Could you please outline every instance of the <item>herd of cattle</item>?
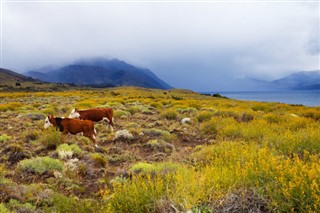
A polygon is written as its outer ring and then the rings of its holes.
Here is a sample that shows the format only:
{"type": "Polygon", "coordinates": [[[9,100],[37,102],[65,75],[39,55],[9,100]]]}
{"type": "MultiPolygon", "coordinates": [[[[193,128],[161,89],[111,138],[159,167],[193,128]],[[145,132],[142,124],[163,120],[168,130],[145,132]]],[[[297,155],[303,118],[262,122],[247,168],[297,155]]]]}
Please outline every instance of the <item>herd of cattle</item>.
{"type": "Polygon", "coordinates": [[[94,127],[94,123],[92,122],[104,121],[108,124],[106,125],[111,128],[111,131],[113,131],[114,125],[113,110],[110,108],[93,108],[95,109],[81,110],[73,109],[70,114],[68,118],[55,117],[52,115],[47,116],[45,120],[44,128],[49,128],[47,127],[53,126],[57,128],[63,135],[72,134],[76,134],[80,133],[89,138],[94,144],[97,148],[96,135],[96,131],[94,127]]]}

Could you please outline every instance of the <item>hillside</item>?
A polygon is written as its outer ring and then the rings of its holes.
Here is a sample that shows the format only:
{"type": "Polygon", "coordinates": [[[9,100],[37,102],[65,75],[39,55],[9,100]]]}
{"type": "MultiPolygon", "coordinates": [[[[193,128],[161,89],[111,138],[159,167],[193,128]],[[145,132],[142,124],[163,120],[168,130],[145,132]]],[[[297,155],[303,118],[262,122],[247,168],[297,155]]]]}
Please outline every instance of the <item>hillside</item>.
{"type": "Polygon", "coordinates": [[[72,89],[76,89],[78,88],[74,85],[66,84],[56,84],[43,82],[37,79],[20,74],[11,70],[0,68],[0,91],[55,91],[72,89]]]}
{"type": "Polygon", "coordinates": [[[317,212],[319,208],[320,158],[320,108],[271,103],[247,102],[201,95],[187,90],[157,90],[153,89],[120,87],[116,88],[66,91],[45,93],[41,92],[2,92],[0,108],[0,212],[116,212],[292,212],[317,212]],[[49,113],[59,117],[67,117],[74,107],[81,109],[97,107],[110,107],[114,110],[115,132],[111,132],[102,121],[95,124],[99,148],[95,148],[89,139],[80,135],[68,135],[63,138],[65,143],[61,142],[61,133],[52,128],[44,129],[45,118],[49,113]]]}
{"type": "Polygon", "coordinates": [[[111,60],[100,58],[96,58],[92,59],[87,59],[79,60],[69,65],[57,69],[49,70],[45,68],[46,72],[32,71],[27,72],[26,75],[39,79],[43,81],[58,83],[71,83],[79,85],[93,85],[97,86],[101,85],[112,86],[136,86],[148,88],[168,89],[172,87],[170,86],[160,79],[153,73],[147,69],[138,68],[127,63],[116,59],[111,59],[111,60]]]}

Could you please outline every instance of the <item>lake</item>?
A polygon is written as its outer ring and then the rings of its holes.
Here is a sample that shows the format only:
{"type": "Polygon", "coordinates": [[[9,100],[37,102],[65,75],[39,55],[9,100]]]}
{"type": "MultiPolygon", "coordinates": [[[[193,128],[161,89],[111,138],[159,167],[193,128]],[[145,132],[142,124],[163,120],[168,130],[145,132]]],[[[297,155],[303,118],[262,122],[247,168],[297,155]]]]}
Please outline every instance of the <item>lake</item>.
{"type": "MultiPolygon", "coordinates": [[[[296,90],[292,90],[290,91],[261,91],[239,92],[218,92],[218,93],[222,95],[232,99],[243,100],[247,100],[265,102],[277,102],[291,104],[301,104],[307,106],[320,106],[320,90],[302,90],[304,91],[296,90]]],[[[217,93],[217,92],[214,92],[211,94],[217,93]]]]}

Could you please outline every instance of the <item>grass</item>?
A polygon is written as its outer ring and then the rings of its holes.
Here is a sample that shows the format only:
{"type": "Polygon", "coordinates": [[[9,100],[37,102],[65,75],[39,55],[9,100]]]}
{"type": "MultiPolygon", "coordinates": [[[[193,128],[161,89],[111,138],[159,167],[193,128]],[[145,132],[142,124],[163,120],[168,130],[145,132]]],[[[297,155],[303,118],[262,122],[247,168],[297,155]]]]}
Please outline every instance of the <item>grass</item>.
{"type": "Polygon", "coordinates": [[[236,210],[246,212],[266,211],[271,212],[317,212],[320,207],[320,155],[319,107],[309,107],[272,103],[247,102],[201,95],[185,90],[174,90],[167,91],[136,88],[122,87],[118,88],[48,92],[4,92],[0,94],[3,101],[1,107],[0,140],[1,144],[0,189],[16,200],[11,200],[0,194],[0,212],[34,211],[55,212],[218,212],[236,210]],[[43,130],[44,120],[33,119],[27,116],[36,112],[52,112],[60,116],[67,116],[74,107],[87,108],[101,106],[112,107],[115,115],[115,132],[108,131],[103,123],[96,123],[98,148],[93,147],[91,142],[83,136],[67,136],[61,142],[61,133],[53,128],[43,130]],[[124,139],[114,140],[118,131],[127,130],[131,133],[130,143],[123,143],[124,139]],[[189,125],[182,125],[179,120],[187,116],[194,121],[189,125]]]}

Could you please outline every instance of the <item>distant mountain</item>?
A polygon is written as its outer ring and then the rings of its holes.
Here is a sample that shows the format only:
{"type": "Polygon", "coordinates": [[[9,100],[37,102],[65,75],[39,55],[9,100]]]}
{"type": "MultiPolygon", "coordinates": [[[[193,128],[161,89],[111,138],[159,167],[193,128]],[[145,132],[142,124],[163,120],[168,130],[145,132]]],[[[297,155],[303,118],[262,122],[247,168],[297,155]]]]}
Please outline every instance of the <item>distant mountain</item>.
{"type": "Polygon", "coordinates": [[[276,80],[272,81],[272,84],[276,87],[285,89],[298,90],[305,90],[320,89],[320,70],[316,70],[318,71],[305,71],[294,73],[283,78],[276,80]]]}
{"type": "Polygon", "coordinates": [[[233,85],[233,90],[252,91],[264,91],[287,90],[320,90],[320,69],[315,71],[307,71],[297,72],[289,75],[280,79],[269,81],[260,80],[252,78],[242,78],[234,80],[233,85]]]}
{"type": "Polygon", "coordinates": [[[142,68],[138,68],[123,61],[116,59],[93,58],[95,59],[85,59],[79,60],[70,65],[51,70],[45,69],[45,72],[37,70],[33,70],[26,73],[26,75],[39,79],[43,81],[58,83],[70,83],[82,85],[87,85],[99,87],[106,86],[137,86],[151,88],[168,89],[172,87],[160,79],[153,73],[150,70],[142,68]]]}

